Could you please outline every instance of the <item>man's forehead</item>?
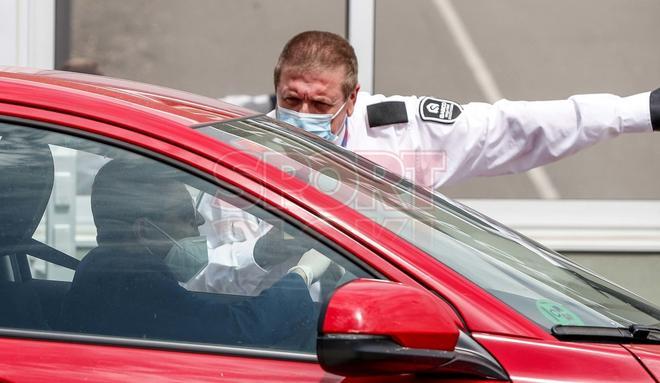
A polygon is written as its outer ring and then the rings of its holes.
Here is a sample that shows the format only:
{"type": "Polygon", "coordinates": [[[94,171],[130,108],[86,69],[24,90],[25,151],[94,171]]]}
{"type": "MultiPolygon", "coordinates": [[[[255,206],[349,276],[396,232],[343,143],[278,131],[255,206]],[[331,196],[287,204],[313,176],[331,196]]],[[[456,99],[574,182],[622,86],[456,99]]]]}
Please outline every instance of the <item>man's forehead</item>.
{"type": "Polygon", "coordinates": [[[280,76],[280,84],[284,81],[302,81],[310,83],[316,83],[328,86],[331,85],[341,86],[346,76],[346,70],[342,67],[329,68],[307,67],[303,68],[289,67],[285,67],[280,76]]]}
{"type": "Polygon", "coordinates": [[[325,69],[308,69],[286,68],[281,74],[278,91],[285,92],[308,93],[308,94],[335,98],[342,95],[342,86],[345,75],[343,68],[325,69]]]}

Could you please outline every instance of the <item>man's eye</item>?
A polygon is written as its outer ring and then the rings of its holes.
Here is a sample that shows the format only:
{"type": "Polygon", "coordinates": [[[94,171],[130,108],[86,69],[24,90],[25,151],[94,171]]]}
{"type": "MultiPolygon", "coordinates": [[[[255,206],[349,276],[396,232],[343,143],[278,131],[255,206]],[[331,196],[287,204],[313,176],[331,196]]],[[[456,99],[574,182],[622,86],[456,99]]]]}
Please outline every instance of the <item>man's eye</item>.
{"type": "Polygon", "coordinates": [[[314,105],[315,109],[319,110],[320,111],[326,111],[332,108],[332,105],[324,102],[315,102],[314,105]]]}

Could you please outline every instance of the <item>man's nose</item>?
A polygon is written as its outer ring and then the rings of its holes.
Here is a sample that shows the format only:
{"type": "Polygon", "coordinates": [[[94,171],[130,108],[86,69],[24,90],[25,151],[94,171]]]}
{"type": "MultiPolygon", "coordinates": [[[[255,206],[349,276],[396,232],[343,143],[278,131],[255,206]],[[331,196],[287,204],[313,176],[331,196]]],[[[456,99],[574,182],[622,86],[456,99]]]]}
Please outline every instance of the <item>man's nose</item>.
{"type": "Polygon", "coordinates": [[[311,106],[309,102],[302,102],[301,105],[299,112],[302,113],[314,113],[311,108],[311,106]]]}

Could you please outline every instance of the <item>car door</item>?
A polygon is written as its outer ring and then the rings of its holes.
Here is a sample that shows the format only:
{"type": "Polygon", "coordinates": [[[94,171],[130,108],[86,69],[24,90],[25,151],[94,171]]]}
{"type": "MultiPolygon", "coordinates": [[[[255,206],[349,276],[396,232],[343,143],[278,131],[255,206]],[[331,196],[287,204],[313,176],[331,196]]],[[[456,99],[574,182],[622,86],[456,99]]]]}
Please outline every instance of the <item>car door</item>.
{"type": "MultiPolygon", "coordinates": [[[[327,374],[317,365],[314,347],[316,321],[322,300],[339,284],[358,277],[383,277],[344,249],[358,245],[337,246],[304,228],[303,223],[249,195],[255,192],[240,190],[163,153],[175,153],[193,163],[207,160],[157,140],[102,123],[35,109],[34,113],[50,123],[22,118],[3,118],[0,127],[3,178],[2,208],[4,233],[0,263],[3,301],[0,347],[0,379],[6,381],[52,380],[83,381],[118,381],[157,379],[161,381],[283,381],[332,381],[340,378],[327,374]],[[273,254],[299,248],[301,243],[331,260],[333,270],[310,288],[308,306],[286,301],[289,296],[299,296],[300,284],[280,284],[279,300],[259,299],[269,294],[297,261],[291,260],[277,273],[267,273],[250,292],[224,286],[190,287],[183,279],[171,279],[170,264],[163,265],[162,257],[142,262],[156,252],[159,243],[174,248],[182,242],[166,224],[177,218],[168,214],[176,210],[165,186],[158,190],[160,180],[177,184],[193,210],[206,200],[228,214],[206,224],[207,233],[230,232],[219,245],[209,250],[209,259],[200,269],[212,269],[215,249],[236,247],[234,243],[258,238],[259,224],[281,231],[281,247],[268,247],[273,254]],[[115,163],[139,164],[141,170],[116,182],[112,177],[126,175],[126,167],[113,174],[109,170],[115,163]],[[287,328],[299,307],[312,309],[303,325],[287,328]],[[120,232],[135,232],[136,224],[150,242],[130,243],[120,232]],[[109,226],[118,235],[110,252],[100,252],[109,226]],[[148,208],[155,214],[137,225],[132,213],[148,208]],[[111,193],[101,194],[100,172],[106,174],[105,184],[113,188],[111,193]],[[106,132],[105,136],[84,132],[76,127],[106,132]],[[108,226],[99,222],[114,214],[114,221],[108,226]],[[241,318],[228,326],[226,318],[241,318]],[[280,335],[290,331],[294,339],[280,335]],[[194,304],[185,299],[193,295],[194,304]],[[156,146],[160,153],[148,150],[156,146]]],[[[227,169],[220,170],[227,177],[241,178],[227,169]]],[[[30,115],[28,108],[21,108],[23,117],[30,115]]]]}

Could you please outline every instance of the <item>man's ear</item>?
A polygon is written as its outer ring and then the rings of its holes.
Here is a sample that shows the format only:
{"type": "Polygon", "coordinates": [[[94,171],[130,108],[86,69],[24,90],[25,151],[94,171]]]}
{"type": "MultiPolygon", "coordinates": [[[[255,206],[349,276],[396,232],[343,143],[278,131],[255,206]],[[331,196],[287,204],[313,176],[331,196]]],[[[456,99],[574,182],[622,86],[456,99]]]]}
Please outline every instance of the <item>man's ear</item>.
{"type": "Polygon", "coordinates": [[[360,88],[360,84],[358,83],[355,88],[350,94],[347,101],[347,116],[351,116],[354,110],[355,105],[360,88]]]}

